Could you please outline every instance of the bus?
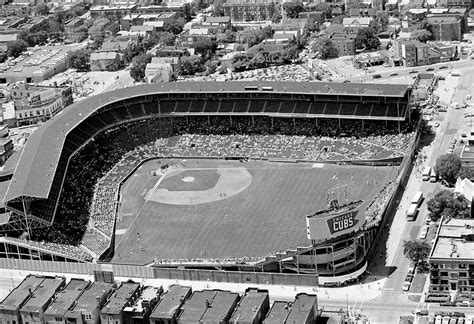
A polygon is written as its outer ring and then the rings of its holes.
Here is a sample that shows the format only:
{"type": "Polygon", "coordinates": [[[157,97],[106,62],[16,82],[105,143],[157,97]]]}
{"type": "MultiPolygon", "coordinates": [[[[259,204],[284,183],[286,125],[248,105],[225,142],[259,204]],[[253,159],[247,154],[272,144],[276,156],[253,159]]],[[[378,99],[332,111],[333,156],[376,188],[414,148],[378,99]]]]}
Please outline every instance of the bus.
{"type": "Polygon", "coordinates": [[[420,205],[423,199],[423,193],[420,191],[418,191],[413,198],[412,203],[412,205],[415,205],[417,207],[420,205]]]}
{"type": "Polygon", "coordinates": [[[435,170],[433,169],[435,168],[431,169],[430,177],[430,181],[431,183],[435,183],[437,180],[437,175],[435,170]]]}
{"type": "Polygon", "coordinates": [[[430,179],[431,172],[431,168],[430,166],[426,166],[423,171],[422,176],[422,180],[425,181],[429,181],[430,179]]]}
{"type": "Polygon", "coordinates": [[[415,220],[418,213],[417,205],[413,204],[411,204],[407,211],[406,217],[407,221],[413,221],[415,220]]]}

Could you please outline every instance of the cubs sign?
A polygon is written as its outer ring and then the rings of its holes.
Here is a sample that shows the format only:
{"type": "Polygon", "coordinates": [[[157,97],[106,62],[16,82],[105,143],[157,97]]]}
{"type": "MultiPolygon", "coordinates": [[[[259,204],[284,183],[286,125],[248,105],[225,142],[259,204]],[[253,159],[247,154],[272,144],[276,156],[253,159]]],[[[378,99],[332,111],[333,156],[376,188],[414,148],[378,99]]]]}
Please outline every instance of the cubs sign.
{"type": "Polygon", "coordinates": [[[312,215],[306,216],[307,234],[308,239],[315,241],[322,241],[330,239],[349,232],[357,230],[363,222],[358,219],[358,215],[359,209],[363,202],[361,201],[356,201],[343,206],[333,206],[326,210],[319,211],[312,215]]]}
{"type": "Polygon", "coordinates": [[[343,230],[353,227],[355,224],[355,216],[357,215],[357,211],[350,211],[345,214],[344,214],[330,218],[326,220],[328,225],[329,230],[331,234],[332,235],[343,230]]]}

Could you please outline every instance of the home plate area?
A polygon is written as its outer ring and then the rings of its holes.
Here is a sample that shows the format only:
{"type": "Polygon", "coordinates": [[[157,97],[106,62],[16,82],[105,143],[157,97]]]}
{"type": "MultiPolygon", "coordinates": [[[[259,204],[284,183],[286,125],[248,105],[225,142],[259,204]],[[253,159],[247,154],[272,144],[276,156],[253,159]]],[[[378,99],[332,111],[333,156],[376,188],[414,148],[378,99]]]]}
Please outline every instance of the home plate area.
{"type": "Polygon", "coordinates": [[[172,170],[163,174],[154,187],[149,190],[145,198],[148,201],[152,201],[165,204],[178,205],[191,205],[207,203],[228,198],[241,192],[247,188],[252,182],[252,178],[249,172],[243,167],[218,167],[220,168],[200,169],[182,169],[172,170]]]}

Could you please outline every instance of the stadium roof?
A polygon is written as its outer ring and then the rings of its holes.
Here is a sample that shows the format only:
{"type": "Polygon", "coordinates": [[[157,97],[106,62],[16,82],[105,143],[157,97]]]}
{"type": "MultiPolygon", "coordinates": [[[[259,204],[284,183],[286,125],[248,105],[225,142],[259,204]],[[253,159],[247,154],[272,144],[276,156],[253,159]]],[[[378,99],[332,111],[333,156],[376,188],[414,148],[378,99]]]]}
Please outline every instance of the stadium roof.
{"type": "Polygon", "coordinates": [[[5,202],[24,196],[47,199],[67,134],[75,127],[100,108],[117,101],[131,98],[164,93],[263,93],[267,91],[274,93],[287,93],[321,95],[378,96],[403,98],[410,86],[406,85],[349,83],[302,82],[281,82],[238,81],[234,82],[186,82],[151,84],[125,88],[103,93],[75,103],[41,126],[30,136],[22,153],[6,195],[5,202]],[[267,90],[259,90],[263,88],[267,90]]]}

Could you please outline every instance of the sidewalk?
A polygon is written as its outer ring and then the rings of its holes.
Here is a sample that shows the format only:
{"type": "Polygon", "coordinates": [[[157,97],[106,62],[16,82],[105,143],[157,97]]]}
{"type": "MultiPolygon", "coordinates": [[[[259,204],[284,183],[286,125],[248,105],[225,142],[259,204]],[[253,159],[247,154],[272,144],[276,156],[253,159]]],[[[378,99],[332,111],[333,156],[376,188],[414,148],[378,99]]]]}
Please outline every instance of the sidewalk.
{"type": "MultiPolygon", "coordinates": [[[[251,283],[245,284],[226,283],[194,281],[159,279],[146,279],[130,277],[116,277],[114,280],[123,282],[131,279],[144,285],[163,286],[166,290],[170,285],[177,284],[191,286],[193,290],[212,289],[219,289],[242,293],[249,287],[256,287],[269,290],[270,300],[293,300],[295,296],[300,293],[317,294],[320,301],[338,301],[363,302],[376,299],[381,293],[386,279],[382,279],[370,283],[338,288],[318,288],[306,286],[261,285],[256,285],[251,283]]],[[[10,292],[14,285],[18,285],[30,272],[21,270],[0,269],[0,301],[10,292]]],[[[33,274],[49,276],[64,276],[69,279],[72,278],[79,278],[87,280],[93,280],[93,275],[79,275],[44,272],[31,272],[33,274]]]]}

